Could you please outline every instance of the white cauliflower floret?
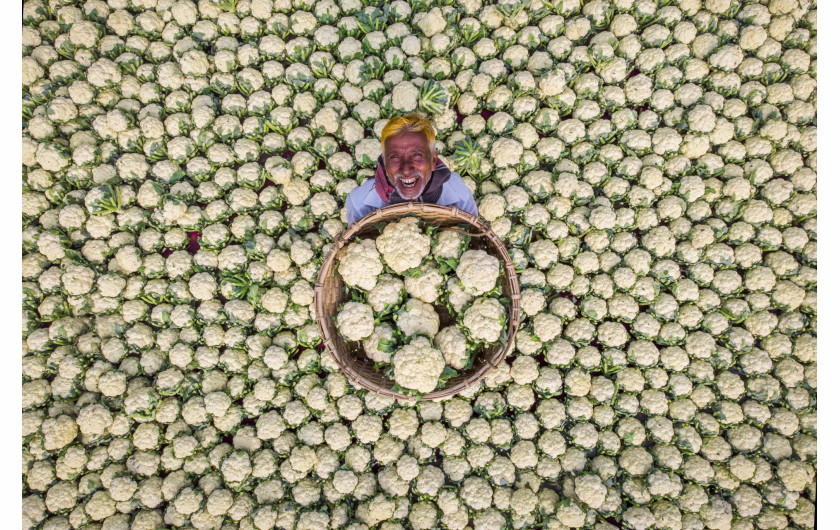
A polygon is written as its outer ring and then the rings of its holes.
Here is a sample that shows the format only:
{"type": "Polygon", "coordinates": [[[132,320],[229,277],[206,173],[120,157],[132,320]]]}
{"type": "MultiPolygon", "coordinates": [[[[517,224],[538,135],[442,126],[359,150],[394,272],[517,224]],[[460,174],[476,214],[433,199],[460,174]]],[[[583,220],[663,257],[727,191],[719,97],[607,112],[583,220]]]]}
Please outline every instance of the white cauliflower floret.
{"type": "Polygon", "coordinates": [[[119,83],[122,77],[120,70],[117,64],[105,58],[101,58],[92,64],[87,70],[86,80],[93,85],[99,88],[107,87],[119,83]]]}
{"type": "Polygon", "coordinates": [[[404,281],[406,291],[411,296],[429,304],[434,304],[438,297],[438,290],[444,279],[443,275],[439,272],[437,268],[430,266],[425,266],[419,276],[413,277],[406,277],[404,281]]]}
{"type": "Polygon", "coordinates": [[[411,112],[417,108],[417,102],[419,94],[419,90],[416,85],[408,81],[403,81],[394,86],[392,93],[392,103],[394,108],[402,112],[411,112]]]}
{"type": "Polygon", "coordinates": [[[483,478],[476,476],[471,476],[465,480],[460,491],[460,495],[466,505],[474,510],[485,510],[492,505],[493,494],[493,490],[489,483],[483,478]]]}
{"type": "Polygon", "coordinates": [[[302,306],[307,306],[314,301],[314,290],[310,284],[305,280],[302,279],[295,282],[291,287],[289,291],[291,301],[296,304],[302,306]]]}
{"type": "Polygon", "coordinates": [[[473,300],[473,296],[466,293],[459,283],[458,279],[452,276],[447,282],[448,301],[456,313],[458,313],[469,303],[473,300]]]}
{"type": "Polygon", "coordinates": [[[212,491],[207,498],[206,507],[209,514],[215,516],[220,516],[226,514],[233,504],[234,500],[233,495],[230,490],[221,488],[212,491]]]}
{"type": "Polygon", "coordinates": [[[396,409],[391,415],[388,421],[389,433],[401,440],[406,440],[415,434],[419,426],[419,421],[415,412],[413,409],[396,409]]]}
{"type": "Polygon", "coordinates": [[[566,78],[564,72],[558,68],[547,72],[540,77],[539,84],[539,91],[542,96],[549,97],[558,96],[566,86],[566,78]]]}
{"type": "Polygon", "coordinates": [[[404,283],[400,278],[387,274],[382,274],[378,279],[375,286],[367,292],[367,301],[376,313],[384,311],[388,307],[399,303],[404,287],[404,283]]]}
{"type": "Polygon", "coordinates": [[[380,493],[370,500],[369,504],[361,506],[356,515],[361,515],[366,524],[373,526],[392,518],[396,507],[395,502],[384,495],[380,493]],[[365,514],[366,510],[366,516],[361,514],[365,514]]]}
{"type": "Polygon", "coordinates": [[[271,271],[277,273],[282,273],[288,270],[292,266],[292,262],[287,252],[276,248],[270,251],[266,258],[266,264],[271,271]]]}
{"type": "Polygon", "coordinates": [[[478,203],[478,211],[480,216],[485,219],[492,222],[502,218],[505,214],[507,205],[503,196],[497,193],[490,193],[483,196],[478,203]]]}
{"type": "Polygon", "coordinates": [[[461,246],[465,239],[465,236],[461,234],[457,228],[448,228],[439,231],[432,252],[435,257],[439,259],[458,259],[461,254],[461,246]]]}
{"type": "MultiPolygon", "coordinates": [[[[260,303],[263,309],[272,313],[280,314],[284,312],[288,303],[288,295],[284,290],[275,287],[270,289],[263,294],[260,300],[260,303]]],[[[190,284],[192,287],[192,277],[190,284]]]]}
{"type": "Polygon", "coordinates": [[[426,37],[431,37],[443,31],[447,26],[447,21],[443,13],[439,7],[434,7],[428,11],[420,13],[417,18],[416,24],[423,32],[426,37]]]}
{"type": "Polygon", "coordinates": [[[534,333],[541,342],[549,342],[562,333],[562,320],[556,315],[549,313],[541,312],[534,317],[533,322],[533,327],[534,333]]]}
{"type": "Polygon", "coordinates": [[[339,470],[335,472],[332,481],[332,485],[340,494],[348,494],[353,492],[358,483],[358,478],[354,472],[350,470],[339,470]]]}
{"type": "Polygon", "coordinates": [[[313,118],[313,126],[318,129],[322,129],[330,134],[334,134],[338,129],[340,125],[336,111],[328,106],[318,111],[313,118]]]}
{"type": "Polygon", "coordinates": [[[575,493],[580,501],[597,510],[605,502],[607,494],[607,488],[602,482],[599,476],[591,474],[575,477],[575,493]]]}
{"type": "Polygon", "coordinates": [[[342,336],[348,340],[355,341],[364,339],[368,337],[373,333],[374,327],[374,320],[372,308],[366,304],[357,302],[347,302],[336,316],[336,321],[338,329],[342,336]]]}
{"type": "Polygon", "coordinates": [[[89,292],[92,287],[95,277],[94,271],[86,267],[77,265],[69,265],[62,276],[62,283],[66,291],[71,295],[81,295],[89,292]]]}
{"type": "Polygon", "coordinates": [[[528,251],[536,266],[544,270],[552,267],[557,261],[559,255],[559,251],[556,244],[552,241],[548,239],[541,239],[531,244],[528,251]]]}
{"type": "Polygon", "coordinates": [[[206,272],[202,272],[192,276],[189,281],[190,294],[199,300],[209,300],[213,298],[217,290],[217,285],[214,276],[206,272]]]}
{"type": "Polygon", "coordinates": [[[629,528],[639,529],[650,528],[654,526],[657,520],[647,507],[641,506],[632,506],[625,511],[623,517],[623,522],[626,522],[629,528]]]}
{"type": "Polygon", "coordinates": [[[813,467],[806,463],[787,459],[779,463],[778,471],[778,475],[787,490],[795,492],[802,492],[812,483],[815,475],[813,467]]]}
{"type": "Polygon", "coordinates": [[[440,349],[444,356],[447,364],[456,370],[460,370],[464,368],[469,356],[467,349],[468,344],[466,336],[455,326],[448,326],[440,331],[434,338],[435,345],[440,349]]]}
{"type": "Polygon", "coordinates": [[[382,273],[383,266],[380,260],[380,255],[373,240],[363,240],[359,243],[353,242],[343,249],[339,261],[338,271],[345,283],[352,287],[357,287],[367,291],[372,290],[377,283],[377,276],[382,273]]]}
{"type": "Polygon", "coordinates": [[[82,434],[86,436],[100,436],[104,434],[113,421],[111,414],[103,405],[97,404],[90,404],[81,409],[76,420],[82,434]]]}
{"type": "Polygon", "coordinates": [[[516,489],[512,494],[510,498],[510,508],[516,515],[524,516],[531,513],[536,508],[538,501],[537,495],[530,489],[526,487],[527,488],[516,489]]]}
{"type": "Polygon", "coordinates": [[[532,316],[537,314],[545,308],[545,302],[546,304],[545,296],[540,290],[530,289],[524,289],[521,293],[520,303],[523,313],[528,316],[532,316]]]}
{"type": "Polygon", "coordinates": [[[462,256],[456,270],[457,275],[465,292],[471,295],[476,296],[483,294],[493,289],[495,286],[500,274],[500,267],[499,260],[495,257],[482,250],[468,250],[462,256]]]}
{"type": "Polygon", "coordinates": [[[373,332],[370,337],[364,340],[363,345],[366,355],[374,362],[391,362],[391,357],[392,349],[391,345],[394,341],[394,331],[392,326],[386,322],[382,324],[375,326],[373,332]]]}
{"type": "Polygon", "coordinates": [[[505,320],[505,309],[499,301],[495,299],[478,300],[470,306],[465,312],[463,322],[468,332],[474,339],[489,342],[494,342],[498,340],[502,332],[505,320]]]}
{"type": "Polygon", "coordinates": [[[70,444],[77,436],[79,428],[75,420],[69,416],[65,415],[61,415],[55,418],[49,418],[44,421],[41,426],[41,430],[43,437],[43,448],[50,451],[60,449],[70,444]]]}
{"type": "Polygon", "coordinates": [[[47,508],[52,512],[58,512],[64,510],[71,510],[77,502],[78,490],[77,486],[72,481],[61,481],[49,488],[46,495],[45,500],[47,508]]]}
{"type": "Polygon", "coordinates": [[[529,384],[538,378],[539,374],[539,369],[536,361],[533,357],[523,356],[518,357],[512,362],[510,372],[511,377],[517,384],[524,385],[529,384]]]}
{"type": "MultiPolygon", "coordinates": [[[[498,168],[503,168],[519,164],[525,149],[522,144],[515,139],[507,138],[499,138],[493,144],[490,151],[490,155],[493,160],[493,165],[498,168]]],[[[543,86],[542,80],[539,86],[543,86]]]]}
{"type": "Polygon", "coordinates": [[[431,238],[420,230],[420,220],[415,217],[404,217],[399,221],[388,224],[376,239],[376,246],[386,264],[394,271],[399,274],[416,267],[420,266],[424,258],[430,254],[431,238]]]}
{"type": "Polygon", "coordinates": [[[115,502],[107,492],[101,490],[95,492],[86,503],[84,509],[86,514],[96,521],[100,521],[109,517],[115,513],[115,502]]]}
{"type": "Polygon", "coordinates": [[[432,338],[436,336],[438,332],[440,323],[440,319],[438,314],[432,305],[413,298],[409,298],[404,307],[397,316],[396,321],[397,327],[407,336],[414,335],[420,333],[432,338]]]}
{"type": "Polygon", "coordinates": [[[446,363],[443,354],[433,347],[432,343],[426,337],[417,337],[394,354],[394,379],[401,387],[425,393],[433,391],[437,385],[446,363]]]}
{"type": "Polygon", "coordinates": [[[401,456],[397,462],[397,469],[398,473],[402,479],[409,482],[415,479],[420,473],[420,467],[415,457],[406,454],[401,456]]]}
{"type": "Polygon", "coordinates": [[[619,457],[619,465],[631,475],[641,475],[648,472],[653,462],[653,457],[642,447],[637,446],[624,450],[619,457]]]}

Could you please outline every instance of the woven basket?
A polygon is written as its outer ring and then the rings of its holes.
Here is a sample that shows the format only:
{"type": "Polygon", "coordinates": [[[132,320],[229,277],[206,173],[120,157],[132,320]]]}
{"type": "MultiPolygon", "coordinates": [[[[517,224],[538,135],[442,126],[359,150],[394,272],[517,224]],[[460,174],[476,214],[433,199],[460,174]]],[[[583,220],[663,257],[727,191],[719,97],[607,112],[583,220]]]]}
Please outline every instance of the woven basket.
{"type": "MultiPolygon", "coordinates": [[[[358,237],[378,237],[377,223],[393,221],[409,214],[417,215],[424,223],[445,227],[467,223],[474,228],[469,248],[483,250],[497,257],[504,266],[503,296],[509,300],[507,343],[481,348],[476,352],[472,369],[459,371],[459,375],[448,380],[444,387],[422,396],[424,400],[434,400],[454,395],[478,383],[490,370],[498,365],[512,348],[520,320],[520,293],[515,267],[501,240],[491,229],[488,223],[453,206],[443,206],[427,203],[407,202],[378,209],[364,217],[339,236],[326,256],[314,287],[315,297],[316,319],[325,345],[345,375],[356,384],[369,390],[398,399],[415,400],[415,396],[408,396],[391,390],[396,382],[375,370],[372,361],[367,358],[360,344],[346,342],[336,330],[334,318],[340,305],[345,301],[344,283],[335,270],[335,258],[344,245],[358,237]]],[[[438,308],[442,328],[453,323],[453,319],[445,308],[438,308]]]]}

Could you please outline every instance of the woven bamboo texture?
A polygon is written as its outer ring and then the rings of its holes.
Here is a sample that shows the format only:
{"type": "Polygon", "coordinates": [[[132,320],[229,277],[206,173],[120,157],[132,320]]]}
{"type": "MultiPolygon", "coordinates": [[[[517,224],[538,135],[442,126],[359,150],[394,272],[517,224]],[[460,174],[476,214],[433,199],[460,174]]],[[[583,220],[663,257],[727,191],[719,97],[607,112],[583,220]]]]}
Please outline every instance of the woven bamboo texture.
{"type": "MultiPolygon", "coordinates": [[[[408,202],[376,210],[361,219],[338,237],[326,256],[314,287],[315,295],[316,318],[325,346],[333,357],[344,374],[354,383],[369,390],[398,399],[407,400],[416,400],[416,396],[408,396],[392,390],[395,382],[374,369],[373,362],[368,359],[359,343],[347,343],[336,330],[334,318],[340,305],[345,301],[344,283],[336,271],[336,257],[344,246],[355,238],[376,237],[378,233],[376,223],[394,221],[407,215],[417,216],[425,223],[442,227],[449,227],[466,223],[472,226],[469,248],[484,250],[500,259],[504,269],[503,296],[509,300],[507,339],[505,343],[481,348],[476,352],[472,369],[459,371],[459,375],[448,380],[444,387],[422,396],[424,400],[442,399],[459,393],[476,384],[503,360],[513,347],[516,332],[520,322],[520,293],[515,267],[502,241],[491,229],[489,223],[465,212],[457,207],[415,202],[408,202]]],[[[441,320],[441,329],[454,321],[446,309],[436,306],[441,320]]]]}

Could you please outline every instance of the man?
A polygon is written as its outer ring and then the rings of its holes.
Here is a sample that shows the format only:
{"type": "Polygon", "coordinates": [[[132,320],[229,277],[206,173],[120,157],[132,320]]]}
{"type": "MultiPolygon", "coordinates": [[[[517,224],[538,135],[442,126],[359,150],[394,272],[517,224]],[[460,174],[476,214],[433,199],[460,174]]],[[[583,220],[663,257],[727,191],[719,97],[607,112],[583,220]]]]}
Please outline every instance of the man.
{"type": "Polygon", "coordinates": [[[477,207],[472,194],[458,174],[451,171],[439,158],[434,144],[436,133],[429,120],[415,113],[390,119],[383,129],[381,136],[382,153],[379,157],[375,176],[351,192],[346,199],[346,218],[349,226],[371,212],[387,205],[410,201],[434,203],[442,205],[454,205],[470,214],[477,216],[477,207]]]}

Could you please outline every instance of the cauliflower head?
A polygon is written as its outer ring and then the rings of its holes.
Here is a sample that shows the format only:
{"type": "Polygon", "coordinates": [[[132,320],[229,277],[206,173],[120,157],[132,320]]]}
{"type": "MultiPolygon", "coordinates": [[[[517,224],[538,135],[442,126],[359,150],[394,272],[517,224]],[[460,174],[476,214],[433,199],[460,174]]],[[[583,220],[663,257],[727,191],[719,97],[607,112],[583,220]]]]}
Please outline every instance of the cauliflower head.
{"type": "Polygon", "coordinates": [[[363,347],[367,357],[376,363],[387,363],[391,362],[391,356],[394,349],[395,338],[393,327],[387,323],[383,323],[374,327],[373,333],[368,338],[363,341],[363,347]]]}
{"type": "Polygon", "coordinates": [[[406,277],[404,282],[407,293],[411,296],[429,304],[434,304],[438,298],[439,288],[444,283],[444,276],[439,272],[437,268],[429,266],[424,266],[421,273],[415,277],[406,277]]]}
{"type": "Polygon", "coordinates": [[[505,309],[498,300],[490,298],[478,300],[468,307],[464,314],[463,322],[471,338],[481,341],[490,342],[495,342],[499,340],[505,323],[505,309]]]}
{"type": "Polygon", "coordinates": [[[495,257],[482,250],[471,250],[464,252],[456,269],[456,273],[466,293],[475,296],[481,295],[491,290],[495,287],[500,274],[500,265],[499,260],[495,257]]]}
{"type": "Polygon", "coordinates": [[[401,302],[405,287],[403,280],[397,277],[387,274],[382,274],[378,279],[375,286],[367,292],[367,301],[376,313],[380,313],[387,310],[390,307],[395,306],[401,302]]]}
{"type": "Polygon", "coordinates": [[[383,272],[383,266],[374,240],[362,240],[351,243],[342,249],[339,259],[338,272],[347,285],[369,291],[376,286],[378,277],[383,272]]]}
{"type": "Polygon", "coordinates": [[[438,314],[432,305],[414,298],[409,298],[402,310],[396,318],[397,327],[407,336],[418,334],[424,334],[431,338],[436,336],[439,330],[440,320],[438,314]]]}
{"type": "Polygon", "coordinates": [[[432,253],[436,259],[440,260],[459,259],[465,249],[469,237],[462,234],[456,227],[451,227],[440,230],[437,234],[433,243],[432,253]]]}
{"type": "Polygon", "coordinates": [[[426,256],[430,255],[431,243],[431,238],[422,232],[419,219],[415,217],[405,217],[396,222],[389,223],[384,229],[381,235],[376,238],[376,247],[385,262],[394,272],[401,274],[410,269],[420,266],[426,256]]]}
{"type": "Polygon", "coordinates": [[[454,326],[448,326],[440,331],[435,337],[435,345],[443,354],[447,364],[454,369],[459,370],[464,369],[469,359],[468,340],[461,330],[454,326]]]}
{"type": "Polygon", "coordinates": [[[427,337],[417,337],[394,354],[394,376],[396,383],[402,387],[424,393],[432,392],[436,387],[446,364],[443,354],[439,350],[435,349],[427,337]]]}
{"type": "Polygon", "coordinates": [[[460,313],[466,305],[472,301],[474,297],[464,291],[456,277],[450,277],[447,281],[447,287],[446,294],[448,303],[456,313],[460,313]]]}
{"type": "Polygon", "coordinates": [[[374,330],[374,320],[372,308],[368,305],[363,303],[350,301],[346,303],[336,316],[337,327],[342,336],[346,339],[352,341],[356,341],[364,339],[370,336],[374,330]]]}

